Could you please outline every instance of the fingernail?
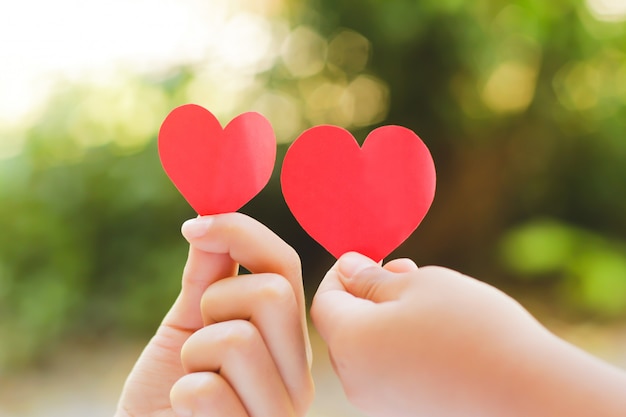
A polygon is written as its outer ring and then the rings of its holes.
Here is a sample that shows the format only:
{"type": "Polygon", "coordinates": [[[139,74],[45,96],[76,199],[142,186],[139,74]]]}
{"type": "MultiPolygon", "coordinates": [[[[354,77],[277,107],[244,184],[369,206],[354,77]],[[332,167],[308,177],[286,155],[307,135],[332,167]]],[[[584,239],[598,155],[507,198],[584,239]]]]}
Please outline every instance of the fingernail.
{"type": "Polygon", "coordinates": [[[368,267],[375,266],[376,264],[375,262],[361,254],[354,252],[344,254],[339,260],[338,263],[338,272],[345,278],[350,278],[355,275],[362,270],[368,267]]]}
{"type": "Polygon", "coordinates": [[[200,217],[193,219],[188,220],[181,226],[181,231],[184,236],[190,239],[197,238],[204,236],[213,222],[215,220],[211,217],[200,217]]]}

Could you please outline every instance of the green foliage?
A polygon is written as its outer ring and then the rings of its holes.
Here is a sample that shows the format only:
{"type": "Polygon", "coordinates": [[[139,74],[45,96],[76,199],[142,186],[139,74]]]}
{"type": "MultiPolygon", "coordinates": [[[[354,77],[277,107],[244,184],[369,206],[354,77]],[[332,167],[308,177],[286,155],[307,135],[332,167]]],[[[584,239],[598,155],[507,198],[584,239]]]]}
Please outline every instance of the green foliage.
{"type": "MultiPolygon", "coordinates": [[[[71,331],[90,338],[114,330],[145,332],[154,327],[175,297],[186,252],[184,241],[178,236],[179,222],[192,214],[160,169],[154,141],[136,153],[120,156],[128,151],[111,142],[88,148],[81,146],[81,137],[72,129],[77,125],[66,121],[75,115],[75,101],[82,102],[89,92],[78,90],[59,96],[35,127],[28,131],[25,150],[18,156],[0,162],[0,323],[0,340],[9,340],[0,347],[0,367],[21,365],[46,352],[71,331]]],[[[95,129],[90,134],[105,135],[106,131],[95,129]]]]}
{"type": "Polygon", "coordinates": [[[626,246],[622,240],[615,240],[599,234],[584,230],[553,220],[536,220],[511,230],[504,237],[501,248],[504,263],[522,279],[543,280],[555,277],[563,289],[562,293],[567,302],[572,303],[590,313],[597,313],[607,317],[623,315],[626,311],[626,246]]]}
{"type": "Polygon", "coordinates": [[[577,250],[581,240],[578,233],[570,227],[554,221],[539,220],[510,231],[504,240],[502,246],[503,259],[511,268],[526,278],[559,272],[577,256],[577,250]]]}
{"type": "MultiPolygon", "coordinates": [[[[22,130],[0,130],[0,296],[0,368],[27,364],[68,336],[95,337],[112,333],[151,333],[176,295],[187,248],[178,232],[181,222],[194,214],[166,178],[157,159],[156,136],[160,123],[171,108],[200,96],[223,122],[242,110],[260,110],[271,119],[281,143],[287,143],[311,123],[336,123],[351,128],[360,140],[378,123],[402,124],[417,131],[432,150],[439,176],[436,201],[421,227],[394,255],[414,257],[420,264],[440,263],[492,281],[514,276],[534,290],[557,286],[559,307],[610,317],[626,317],[626,90],[626,23],[597,20],[583,1],[500,1],[318,0],[294,6],[293,29],[273,68],[247,78],[247,88],[222,82],[224,76],[182,67],[161,80],[124,75],[111,85],[63,84],[38,119],[22,130]]],[[[275,174],[269,186],[245,210],[271,227],[298,250],[303,259],[306,288],[313,289],[332,260],[298,228],[286,210],[275,174]]]]}
{"type": "Polygon", "coordinates": [[[389,84],[391,102],[387,122],[403,124],[417,130],[432,150],[439,173],[437,196],[431,212],[417,233],[425,243],[419,246],[409,240],[406,255],[420,254],[428,264],[434,261],[456,267],[482,278],[514,275],[551,286],[556,279],[563,307],[614,317],[626,315],[626,297],[623,290],[626,280],[624,244],[626,238],[626,150],[626,24],[623,18],[599,17],[593,6],[597,2],[528,0],[514,3],[503,1],[456,2],[320,0],[310,2],[330,18],[310,22],[329,35],[345,26],[358,31],[372,42],[373,55],[370,70],[389,84]],[[489,253],[505,253],[503,265],[489,253]]]}

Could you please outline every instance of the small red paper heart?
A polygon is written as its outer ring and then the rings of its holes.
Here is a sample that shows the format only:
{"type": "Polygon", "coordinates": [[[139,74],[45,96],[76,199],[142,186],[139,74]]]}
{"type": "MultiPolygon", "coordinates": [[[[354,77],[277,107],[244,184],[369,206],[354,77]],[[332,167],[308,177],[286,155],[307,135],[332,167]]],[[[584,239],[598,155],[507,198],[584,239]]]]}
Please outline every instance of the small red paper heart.
{"type": "Polygon", "coordinates": [[[433,160],[426,146],[414,132],[401,126],[385,126],[370,132],[361,149],[350,132],[335,126],[318,126],[305,131],[292,145],[285,156],[281,176],[282,191],[287,204],[301,226],[336,258],[349,251],[356,251],[377,261],[381,260],[396,248],[415,230],[426,214],[434,198],[436,175],[433,160]]]}
{"type": "Polygon", "coordinates": [[[242,114],[235,118],[223,129],[214,115],[201,106],[190,104],[175,108],[166,118],[161,126],[158,138],[158,146],[161,162],[165,171],[177,188],[197,213],[201,215],[217,214],[236,211],[258,194],[269,180],[274,166],[276,151],[276,142],[273,130],[270,124],[262,115],[252,112],[242,114]]]}

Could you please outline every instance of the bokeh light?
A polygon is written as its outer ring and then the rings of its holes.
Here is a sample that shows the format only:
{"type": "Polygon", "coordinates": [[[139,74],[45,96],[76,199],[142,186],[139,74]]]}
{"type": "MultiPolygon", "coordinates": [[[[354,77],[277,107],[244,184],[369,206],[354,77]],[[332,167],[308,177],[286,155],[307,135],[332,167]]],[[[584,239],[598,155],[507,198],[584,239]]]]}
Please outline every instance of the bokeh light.
{"type": "MultiPolygon", "coordinates": [[[[68,392],[68,404],[77,405],[76,393],[92,387],[94,373],[99,382],[111,377],[115,397],[132,361],[176,296],[187,250],[179,232],[181,221],[195,215],[164,174],[158,160],[157,135],[162,120],[173,107],[192,102],[207,107],[224,124],[243,111],[259,111],[271,121],[278,143],[277,170],[289,143],[313,124],[335,124],[349,129],[359,141],[380,124],[400,124],[416,131],[431,150],[439,175],[434,205],[416,232],[392,256],[413,258],[419,264],[439,264],[460,270],[507,291],[560,335],[571,336],[615,363],[624,364],[626,291],[626,2],[622,0],[487,2],[393,0],[356,2],[349,0],[298,2],[283,0],[25,0],[0,3],[0,387],[0,415],[51,415],[49,402],[68,392]],[[49,363],[64,354],[75,369],[99,358],[104,364],[79,384],[73,374],[51,377],[49,363]],[[123,364],[123,372],[112,376],[110,363],[123,364]]],[[[283,201],[277,174],[265,189],[242,210],[267,225],[301,254],[305,289],[309,298],[333,260],[299,228],[283,201]]],[[[353,408],[338,408],[341,387],[327,383],[331,365],[315,358],[317,377],[328,407],[315,408],[310,415],[360,416],[353,408]]],[[[110,410],[94,413],[89,402],[77,415],[110,416],[110,410]]]]}
{"type": "Polygon", "coordinates": [[[305,26],[299,26],[289,34],[283,46],[282,53],[282,57],[284,64],[291,75],[297,78],[303,78],[312,76],[320,72],[324,67],[326,62],[327,46],[326,40],[314,30],[305,26]]]}
{"type": "Polygon", "coordinates": [[[599,20],[611,22],[618,22],[626,20],[626,0],[586,0],[587,6],[593,15],[595,17],[599,20]]]}

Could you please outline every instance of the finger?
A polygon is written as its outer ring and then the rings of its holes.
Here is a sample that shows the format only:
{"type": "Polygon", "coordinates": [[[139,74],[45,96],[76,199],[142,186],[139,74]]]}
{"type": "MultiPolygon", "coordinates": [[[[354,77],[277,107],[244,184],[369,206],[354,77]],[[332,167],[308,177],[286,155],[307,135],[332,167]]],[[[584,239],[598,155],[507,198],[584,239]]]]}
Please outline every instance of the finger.
{"type": "Polygon", "coordinates": [[[237,263],[241,263],[253,272],[275,272],[286,277],[293,286],[304,323],[305,317],[304,312],[305,307],[299,257],[293,249],[266,227],[255,220],[240,213],[227,213],[218,215],[200,217],[189,220],[183,224],[181,231],[190,244],[189,256],[183,274],[183,281],[181,293],[164,321],[166,325],[191,331],[199,329],[202,325],[200,310],[200,300],[207,287],[217,280],[237,274],[237,263]]]}
{"type": "Polygon", "coordinates": [[[337,272],[342,283],[348,292],[359,298],[370,300],[377,303],[395,300],[397,300],[409,283],[409,275],[400,273],[395,273],[380,266],[369,258],[355,252],[350,252],[341,256],[337,263],[337,272]]]}
{"type": "Polygon", "coordinates": [[[237,265],[228,254],[210,253],[199,249],[191,245],[189,251],[188,257],[183,271],[181,292],[163,321],[162,325],[184,331],[187,335],[202,327],[202,321],[200,307],[201,296],[209,285],[222,278],[235,275],[237,271],[237,265]]]}
{"type": "Polygon", "coordinates": [[[410,284],[411,278],[411,273],[394,273],[382,267],[371,259],[357,253],[352,252],[343,255],[325,276],[316,293],[311,308],[311,318],[316,328],[324,340],[328,343],[335,333],[349,327],[356,320],[365,320],[369,314],[375,314],[371,308],[376,304],[398,299],[410,284]]]}
{"type": "Polygon", "coordinates": [[[206,290],[202,299],[202,314],[205,325],[239,319],[248,320],[257,328],[274,362],[291,398],[298,415],[303,415],[312,401],[314,392],[313,383],[309,370],[309,364],[305,352],[306,348],[305,335],[307,331],[300,319],[297,301],[292,287],[284,277],[276,274],[255,274],[226,278],[215,283],[206,290]]]}
{"type": "Polygon", "coordinates": [[[395,259],[390,261],[383,266],[385,270],[396,273],[401,273],[417,271],[418,269],[417,265],[411,259],[405,258],[395,259]]]}
{"type": "MultiPolygon", "coordinates": [[[[205,252],[230,255],[232,259],[239,262],[252,272],[274,272],[289,278],[300,276],[300,260],[295,250],[288,245],[268,228],[250,217],[240,213],[228,213],[212,216],[208,216],[190,220],[185,223],[182,228],[183,235],[187,238],[191,245],[205,252]]],[[[297,288],[302,286],[301,280],[292,283],[297,288]]]]}
{"type": "MultiPolygon", "coordinates": [[[[190,220],[183,225],[183,233],[189,241],[193,249],[214,254],[221,254],[244,266],[253,273],[274,273],[285,277],[290,284],[295,295],[302,327],[306,329],[305,301],[302,280],[300,259],[294,249],[287,244],[268,228],[257,221],[241,213],[228,213],[190,220]]],[[[310,363],[311,359],[310,344],[305,331],[307,357],[310,363]]],[[[208,286],[203,287],[203,292],[208,286]]]]}
{"type": "MultiPolygon", "coordinates": [[[[141,398],[146,396],[130,394],[135,392],[132,387],[149,387],[153,394],[150,398],[159,398],[168,403],[166,394],[172,385],[184,374],[180,361],[180,348],[189,336],[203,325],[200,306],[201,297],[208,286],[220,279],[235,275],[237,271],[237,264],[232,258],[239,258],[249,263],[249,269],[256,268],[261,271],[265,268],[275,268],[266,272],[282,272],[294,287],[303,323],[305,322],[304,305],[299,259],[296,253],[269,230],[245,215],[231,213],[222,215],[194,219],[185,223],[182,228],[182,232],[191,244],[188,259],[183,272],[182,289],[174,304],[164,319],[156,334],[142,353],[129,377],[121,403],[125,406],[142,409],[154,405],[152,400],[131,401],[130,398],[141,398]],[[211,228],[212,223],[218,227],[211,228]],[[244,256],[250,251],[249,257],[244,256]]],[[[307,355],[310,364],[311,353],[307,333],[306,338],[307,355]]]]}
{"type": "Polygon", "coordinates": [[[203,326],[200,305],[201,296],[209,284],[221,278],[235,275],[237,266],[228,254],[206,252],[192,246],[182,276],[182,290],[154,336],[141,354],[127,380],[120,402],[123,406],[141,415],[146,410],[169,407],[167,394],[172,386],[183,374],[180,358],[180,350],[183,344],[192,333],[203,326]]]}
{"type": "Polygon", "coordinates": [[[170,393],[170,399],[172,407],[178,417],[206,416],[241,417],[249,417],[243,405],[232,388],[219,374],[211,372],[196,372],[184,376],[175,383],[170,393]]]}
{"type": "Polygon", "coordinates": [[[187,372],[218,372],[234,390],[250,417],[273,416],[294,416],[294,411],[287,390],[283,384],[277,369],[258,331],[250,322],[243,320],[235,320],[213,324],[198,331],[185,342],[181,354],[182,363],[187,372]]]}
{"type": "Polygon", "coordinates": [[[335,334],[345,328],[349,327],[353,320],[362,320],[366,313],[370,310],[374,303],[368,300],[357,298],[346,290],[337,270],[338,261],[326,274],[319,286],[313,299],[310,311],[310,315],[313,323],[321,337],[328,345],[334,338],[335,334]]]}
{"type": "Polygon", "coordinates": [[[161,408],[169,406],[167,394],[174,383],[184,374],[180,361],[180,350],[183,344],[192,333],[203,326],[200,310],[200,301],[204,291],[211,281],[224,276],[230,276],[235,273],[236,265],[227,255],[202,252],[191,247],[183,273],[181,291],[169,312],[166,315],[156,333],[139,357],[126,382],[121,401],[128,409],[137,410],[139,414],[154,407],[161,408]]]}

